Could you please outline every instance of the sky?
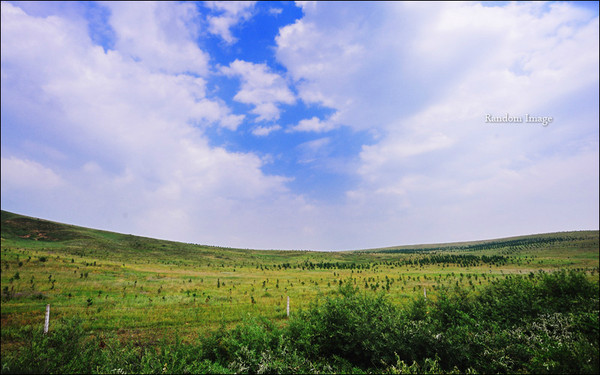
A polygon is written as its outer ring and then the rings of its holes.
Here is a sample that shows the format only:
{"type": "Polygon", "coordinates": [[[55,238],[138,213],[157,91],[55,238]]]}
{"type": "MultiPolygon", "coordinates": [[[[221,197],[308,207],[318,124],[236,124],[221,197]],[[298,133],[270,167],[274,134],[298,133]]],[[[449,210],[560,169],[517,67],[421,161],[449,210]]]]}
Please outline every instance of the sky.
{"type": "Polygon", "coordinates": [[[1,2],[1,205],[3,210],[93,228],[199,244],[258,249],[343,250],[498,238],[507,236],[599,228],[599,3],[557,2],[442,2],[1,2]]]}

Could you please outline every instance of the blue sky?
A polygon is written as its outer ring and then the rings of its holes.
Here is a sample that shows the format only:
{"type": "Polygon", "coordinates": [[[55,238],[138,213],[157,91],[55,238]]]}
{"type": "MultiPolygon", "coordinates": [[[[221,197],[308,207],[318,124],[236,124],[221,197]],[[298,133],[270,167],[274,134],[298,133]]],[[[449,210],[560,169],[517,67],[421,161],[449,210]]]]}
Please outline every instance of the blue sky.
{"type": "Polygon", "coordinates": [[[291,2],[2,2],[2,122],[1,126],[2,209],[84,226],[186,242],[247,248],[335,250],[470,240],[555,231],[598,229],[599,203],[598,144],[599,34],[597,3],[517,3],[291,2]],[[552,123],[486,122],[486,116],[552,117],[552,123]]]}

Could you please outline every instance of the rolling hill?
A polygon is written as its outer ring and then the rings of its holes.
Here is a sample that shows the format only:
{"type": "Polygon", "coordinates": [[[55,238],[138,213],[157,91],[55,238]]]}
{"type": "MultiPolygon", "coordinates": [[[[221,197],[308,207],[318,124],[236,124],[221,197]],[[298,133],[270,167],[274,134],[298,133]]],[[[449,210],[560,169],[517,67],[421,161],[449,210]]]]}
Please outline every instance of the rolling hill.
{"type": "MultiPolygon", "coordinates": [[[[462,301],[467,294],[474,298],[482,293],[493,296],[498,285],[524,286],[536,282],[566,300],[556,302],[559,309],[568,305],[586,319],[594,314],[579,310],[562,290],[564,282],[550,281],[573,277],[576,285],[597,285],[599,260],[599,231],[581,231],[540,234],[469,242],[415,245],[337,252],[234,249],[161,240],[74,226],[1,211],[1,277],[2,293],[1,334],[3,369],[13,366],[15,372],[78,372],[64,369],[71,361],[53,357],[44,363],[56,362],[55,370],[43,370],[24,347],[54,348],[54,340],[61,340],[63,358],[75,358],[81,351],[62,347],[72,340],[71,334],[78,331],[79,345],[92,353],[106,345],[104,337],[117,338],[111,350],[131,350],[131,370],[135,372],[159,372],[164,367],[143,367],[153,350],[142,349],[156,346],[160,341],[169,353],[179,350],[168,342],[177,336],[194,348],[216,346],[219,335],[236,335],[238,331],[223,331],[240,325],[256,332],[273,332],[292,323],[294,316],[309,317],[301,311],[317,311],[322,304],[345,304],[355,298],[366,301],[359,311],[386,300],[386,311],[398,309],[418,323],[427,312],[443,311],[447,291],[456,290],[462,301]],[[50,341],[41,338],[45,308],[51,305],[50,341]],[[247,325],[248,320],[258,319],[271,328],[247,325]],[[349,288],[355,290],[355,296],[345,301],[349,288]],[[288,317],[287,300],[292,305],[288,317]],[[219,327],[221,333],[208,334],[219,327]]],[[[219,362],[225,367],[200,369],[199,372],[234,372],[232,359],[228,357],[219,362]]],[[[123,364],[96,358],[102,366],[93,371],[111,371],[123,364]]],[[[589,341],[576,340],[573,345],[594,345],[594,337],[589,341]]],[[[522,307],[519,287],[513,302],[522,307]]],[[[383,337],[397,326],[393,325],[382,330],[383,337]]],[[[198,364],[192,355],[182,363],[198,364]]],[[[250,347],[261,343],[248,336],[250,347]]],[[[306,372],[310,367],[293,367],[295,371],[306,372]]],[[[337,323],[339,313],[334,313],[330,318],[337,323]]],[[[455,337],[448,337],[448,345],[453,345],[455,337]]],[[[205,357],[215,361],[209,352],[203,352],[205,357]]],[[[282,358],[289,356],[283,347],[282,358]]],[[[332,372],[325,367],[318,372],[332,372]]],[[[407,347],[415,347],[411,340],[407,347]]]]}
{"type": "Polygon", "coordinates": [[[18,243],[22,241],[34,241],[45,244],[48,248],[61,247],[65,251],[79,254],[84,249],[91,252],[100,252],[104,255],[118,257],[123,254],[132,255],[154,256],[161,258],[174,254],[184,254],[204,260],[230,260],[245,256],[254,259],[278,260],[285,261],[291,258],[306,257],[307,252],[314,257],[325,257],[340,260],[368,255],[402,253],[406,254],[436,251],[449,251],[514,250],[519,247],[538,248],[563,248],[571,246],[590,248],[598,247],[599,231],[577,231],[536,234],[465,242],[407,245],[380,248],[333,252],[327,253],[312,251],[240,249],[175,242],[87,228],[40,219],[17,214],[2,210],[1,215],[2,230],[1,234],[2,242],[6,241],[18,243]]]}

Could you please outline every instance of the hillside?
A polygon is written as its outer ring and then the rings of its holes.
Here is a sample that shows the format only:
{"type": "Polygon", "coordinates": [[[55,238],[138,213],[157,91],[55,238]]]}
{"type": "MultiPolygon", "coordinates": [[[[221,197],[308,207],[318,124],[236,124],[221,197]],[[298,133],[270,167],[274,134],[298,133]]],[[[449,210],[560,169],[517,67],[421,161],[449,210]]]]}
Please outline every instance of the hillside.
{"type": "Polygon", "coordinates": [[[385,298],[393,308],[420,309],[424,295],[431,303],[443,298],[447,290],[461,290],[475,296],[502,281],[519,283],[518,277],[545,281],[544,275],[572,271],[597,284],[599,260],[599,231],[564,232],[469,242],[405,246],[339,252],[291,251],[233,249],[175,242],[91,229],[39,219],[1,211],[2,354],[16,354],[44,324],[44,312],[47,305],[51,306],[51,330],[69,326],[73,319],[77,319],[81,337],[116,337],[127,346],[144,347],[176,336],[191,344],[221,326],[230,328],[256,318],[278,327],[286,327],[292,318],[333,298],[343,297],[349,286],[368,298],[385,298]],[[289,318],[287,314],[288,297],[291,305],[289,318]]]}
{"type": "Polygon", "coordinates": [[[100,257],[116,261],[125,260],[129,261],[134,260],[151,258],[156,261],[171,262],[175,259],[191,264],[204,265],[216,262],[227,264],[232,264],[238,262],[263,262],[267,263],[297,261],[308,259],[320,259],[324,258],[342,260],[346,257],[341,253],[327,255],[317,252],[265,250],[238,249],[185,243],[163,240],[74,226],[16,214],[2,210],[2,246],[21,246],[34,249],[44,249],[48,251],[59,251],[65,254],[80,256],[100,257]]]}
{"type": "Polygon", "coordinates": [[[552,248],[598,248],[599,231],[579,231],[548,233],[464,242],[408,245],[369,249],[326,253],[311,251],[241,249],[182,243],[86,228],[21,215],[2,210],[1,215],[2,228],[1,235],[3,243],[25,243],[33,247],[57,248],[76,255],[96,254],[118,259],[122,257],[141,256],[151,256],[161,259],[174,255],[185,255],[203,262],[218,261],[227,262],[245,257],[253,260],[278,261],[288,261],[292,259],[324,258],[340,260],[363,260],[365,255],[381,257],[385,254],[409,254],[442,251],[475,251],[492,250],[515,254],[519,249],[552,248]],[[35,246],[32,241],[38,242],[35,246]]]}

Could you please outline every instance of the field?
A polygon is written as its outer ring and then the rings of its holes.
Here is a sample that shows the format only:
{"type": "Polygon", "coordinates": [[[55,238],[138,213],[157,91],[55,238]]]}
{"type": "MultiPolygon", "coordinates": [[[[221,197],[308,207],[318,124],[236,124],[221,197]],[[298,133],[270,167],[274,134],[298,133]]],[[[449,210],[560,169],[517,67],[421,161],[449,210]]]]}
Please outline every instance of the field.
{"type": "Polygon", "coordinates": [[[552,273],[559,270],[575,270],[598,287],[599,231],[563,232],[463,243],[409,246],[344,252],[268,251],[222,248],[157,240],[78,227],[26,217],[2,211],[1,275],[2,295],[2,355],[15,353],[26,344],[25,333],[43,327],[46,304],[51,306],[50,333],[74,317],[79,318],[81,328],[87,337],[109,336],[120,342],[149,345],[178,337],[183,343],[190,343],[219,329],[231,330],[254,317],[264,319],[276,329],[284,329],[294,317],[342,294],[345,287],[366,298],[384,298],[392,306],[401,310],[421,300],[436,303],[449,290],[460,290],[474,296],[495,283],[517,276],[532,278],[541,273],[552,273]],[[286,312],[288,296],[290,301],[290,318],[286,312]]]}

